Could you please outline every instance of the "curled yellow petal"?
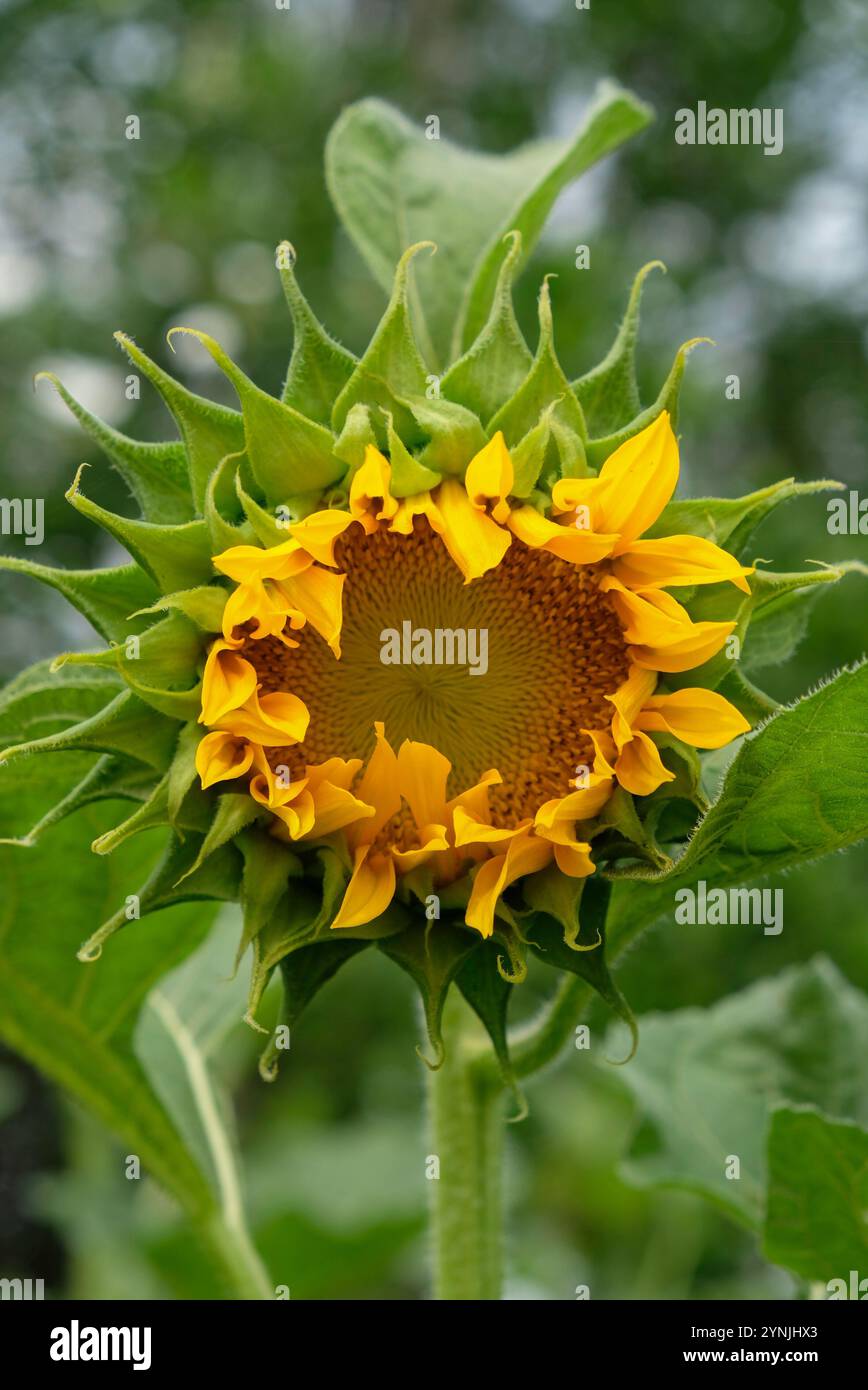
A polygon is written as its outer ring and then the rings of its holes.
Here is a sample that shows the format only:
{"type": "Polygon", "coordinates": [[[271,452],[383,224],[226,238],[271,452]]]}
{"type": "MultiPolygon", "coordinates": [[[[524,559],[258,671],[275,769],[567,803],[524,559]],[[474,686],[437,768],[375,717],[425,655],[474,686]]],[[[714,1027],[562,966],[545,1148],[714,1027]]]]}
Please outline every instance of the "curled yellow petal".
{"type": "Polygon", "coordinates": [[[334,567],[336,563],[334,552],[335,543],[347,528],[355,522],[354,516],[349,512],[338,509],[325,509],[311,514],[300,522],[290,525],[289,529],[292,535],[306,553],[321,564],[334,567]]]}
{"type": "Polygon", "coordinates": [[[354,869],[339,911],[332,924],[333,930],[363,925],[375,919],[388,907],[394,895],[396,880],[395,867],[390,855],[372,855],[370,844],[364,844],[356,849],[354,860],[354,869]]]}
{"type": "Polygon", "coordinates": [[[268,578],[281,579],[296,573],[305,568],[311,563],[310,556],[304,552],[296,540],[291,538],[276,547],[264,548],[252,545],[241,545],[230,548],[214,557],[212,562],[217,569],[237,583],[241,583],[268,578]]]}
{"type": "Polygon", "coordinates": [[[255,692],[243,708],[229,712],[219,720],[219,727],[240,738],[246,738],[265,747],[277,747],[301,742],[307,731],[310,716],[307,707],[301,699],[289,693],[275,692],[260,696],[255,692]]]}
{"type": "Polygon", "coordinates": [[[686,743],[702,748],[714,749],[721,747],[750,730],[749,722],[729,701],[715,691],[697,687],[681,689],[671,694],[655,696],[648,700],[636,721],[636,727],[650,732],[667,732],[686,743]]]}
{"type": "Polygon", "coordinates": [[[347,577],[315,565],[280,585],[290,610],[298,612],[320,635],[333,651],[336,657],[340,657],[340,637],[342,625],[342,592],[347,577]]]}
{"type": "Polygon", "coordinates": [[[349,498],[351,514],[358,519],[371,515],[378,521],[390,521],[398,511],[398,501],[390,494],[391,466],[383,454],[374,445],[367,445],[363,462],[353,478],[349,498]]]}
{"type": "Polygon", "coordinates": [[[253,750],[246,741],[223,731],[216,731],[206,735],[200,742],[196,751],[195,764],[203,789],[220,781],[233,779],[247,773],[253,762],[253,750]]]}
{"type": "Polygon", "coordinates": [[[484,511],[491,502],[491,514],[496,522],[503,523],[508,518],[510,510],[507,500],[514,484],[514,471],[510,455],[502,431],[498,430],[491,440],[473,457],[467,467],[464,481],[467,494],[475,507],[484,511]]]}
{"type": "Polygon", "coordinates": [[[551,861],[553,854],[552,844],[528,832],[511,840],[505,853],[491,858],[481,865],[475,876],[465,916],[466,924],[480,932],[483,937],[491,936],[494,929],[494,917],[498,900],[507,887],[519,877],[537,871],[551,861]]]}
{"type": "Polygon", "coordinates": [[[436,494],[436,507],[430,511],[429,520],[434,530],[441,535],[448,552],[463,574],[466,583],[481,576],[499,564],[510,544],[510,533],[502,528],[489,516],[473,505],[463,485],[454,479],[446,479],[438,488],[436,494]]]}
{"type": "Polygon", "coordinates": [[[526,505],[514,509],[509,515],[508,526],[518,539],[531,548],[541,548],[569,562],[576,564],[591,564],[599,562],[610,554],[618,539],[616,535],[598,534],[591,530],[557,523],[545,517],[532,506],[526,505]]]}
{"type": "Polygon", "coordinates": [[[707,539],[688,535],[677,535],[654,539],[634,540],[627,551],[619,555],[613,563],[612,572],[626,587],[633,589],[686,585],[690,586],[728,581],[744,592],[750,592],[746,577],[754,572],[754,567],[745,567],[726,551],[707,539]]]}
{"type": "Polygon", "coordinates": [[[224,714],[243,705],[255,692],[257,685],[257,676],[254,667],[230,644],[219,639],[213,643],[205,664],[202,688],[202,710],[198,721],[207,725],[215,724],[224,714]]]}
{"type": "Polygon", "coordinates": [[[397,761],[398,784],[402,795],[408,804],[418,829],[443,822],[447,819],[446,796],[447,779],[451,771],[451,762],[435,748],[425,743],[405,740],[399,749],[397,761]]]}
{"type": "Polygon", "coordinates": [[[617,778],[621,786],[634,795],[641,796],[649,795],[665,782],[674,780],[675,775],[664,766],[657,747],[645,733],[636,731],[634,736],[621,750],[615,766],[617,778]]]}

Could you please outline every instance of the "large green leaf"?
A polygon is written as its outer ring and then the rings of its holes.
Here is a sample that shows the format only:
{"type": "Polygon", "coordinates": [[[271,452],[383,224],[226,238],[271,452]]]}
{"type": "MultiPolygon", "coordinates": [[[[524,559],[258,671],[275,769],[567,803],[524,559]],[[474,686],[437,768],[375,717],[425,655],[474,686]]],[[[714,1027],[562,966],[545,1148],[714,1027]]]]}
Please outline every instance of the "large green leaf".
{"type": "Polygon", "coordinates": [[[856,1286],[868,1275],[868,1130],[854,1124],[830,1121],[814,1109],[782,1107],[773,1113],[768,1147],[769,1187],[764,1243],[767,1258],[810,1280],[843,1281],[829,1291],[836,1297],[864,1297],[868,1282],[863,1285],[863,1292],[853,1288],[850,1271],[856,1271],[856,1286]]]}
{"type": "Polygon", "coordinates": [[[501,238],[513,229],[522,233],[524,257],[531,252],[559,193],[584,171],[648,124],[650,110],[627,91],[605,83],[600,89],[582,127],[572,139],[541,141],[501,156],[463,149],[446,139],[428,139],[425,131],[380,100],[365,100],[347,108],[331,131],[325,155],[328,187],[339,214],[378,282],[389,289],[395,264],[410,244],[430,238],[440,246],[436,261],[415,267],[416,305],[425,324],[432,365],[443,367],[471,344],[485,324],[494,295],[502,255],[501,238]]]}
{"type": "MultiPolygon", "coordinates": [[[[99,961],[82,965],[75,954],[92,929],[133,894],[159,848],[151,835],[126,844],[107,859],[91,855],[89,844],[117,818],[117,803],[88,805],[55,827],[34,847],[0,847],[4,887],[0,944],[0,1037],[87,1106],[139,1156],[143,1166],[196,1216],[205,1217],[215,1204],[207,1177],[187,1148],[135,1057],[132,1043],[137,1013],[155,981],[196,947],[208,927],[210,910],[178,907],[152,923],[131,922],[99,961]]],[[[118,688],[101,673],[87,679],[80,671],[70,683],[58,679],[49,688],[38,671],[32,681],[20,678],[0,705],[0,732],[5,743],[25,738],[35,724],[51,732],[86,714],[118,688]]],[[[60,753],[49,759],[19,759],[4,767],[0,779],[0,832],[11,837],[28,830],[86,773],[94,758],[78,751],[60,753]]]]}
{"type": "Polygon", "coordinates": [[[645,877],[643,882],[621,882],[616,886],[608,927],[610,941],[616,946],[665,913],[674,913],[676,891],[704,879],[718,888],[742,882],[851,846],[868,835],[868,801],[864,793],[868,771],[868,667],[864,664],[847,670],[792,707],[779,711],[762,729],[747,737],[730,767],[716,802],[701,822],[681,859],[667,872],[636,870],[645,877]]]}
{"type": "MultiPolygon", "coordinates": [[[[702,1193],[752,1225],[758,1225],[764,1213],[766,1182],[766,1135],[772,1113],[779,1104],[816,1105],[838,1120],[868,1122],[868,1000],[822,957],[807,965],[784,971],[706,1009],[689,1009],[641,1018],[641,1045],[634,1061],[620,1073],[637,1100],[643,1119],[626,1171],[637,1182],[683,1186],[702,1193]]],[[[825,1166],[811,1166],[817,1203],[834,1200],[827,1189],[835,1180],[825,1166]]]]}

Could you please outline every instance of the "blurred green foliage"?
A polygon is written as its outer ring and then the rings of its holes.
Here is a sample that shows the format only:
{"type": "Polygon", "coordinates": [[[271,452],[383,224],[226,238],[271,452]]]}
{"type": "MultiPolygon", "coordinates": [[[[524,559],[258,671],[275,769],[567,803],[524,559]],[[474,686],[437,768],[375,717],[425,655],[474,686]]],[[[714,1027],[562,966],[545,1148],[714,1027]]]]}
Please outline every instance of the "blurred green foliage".
{"type": "MultiPolygon", "coordinates": [[[[121,483],[41,387],[33,398],[32,372],[53,368],[87,405],[138,438],[164,438],[169,422],[154,392],[128,403],[112,331],[120,327],[165,362],[165,330],[178,322],[210,330],[264,388],[278,390],[292,344],[272,254],[284,236],[297,246],[300,283],[333,333],[358,351],[384,303],[330,209],[321,172],[324,136],[345,102],[380,94],[420,121],[433,112],[448,137],[495,150],[571,129],[597,78],[612,75],[657,107],[658,120],[642,138],[563,198],[519,288],[519,316],[532,341],[538,281],[552,269],[558,352],[573,376],[598,360],[612,336],[635,269],[659,256],[670,269],[648,284],[640,362],[647,396],[655,392],[679,341],[703,333],[717,342],[692,358],[681,404],[685,492],[735,495],[791,475],[865,486],[868,117],[865,111],[868,13],[858,0],[731,0],[719,6],[628,0],[579,12],[566,0],[294,0],[287,12],[267,0],[136,0],[83,5],[3,0],[0,137],[5,186],[0,223],[0,384],[4,399],[3,495],[46,498],[45,562],[80,565],[110,560],[108,543],[62,500],[77,463],[90,459],[104,504],[132,511],[121,483]],[[725,106],[781,106],[785,152],[771,159],[758,148],[684,148],[673,141],[673,112],[702,100],[725,106]],[[574,269],[576,245],[591,246],[591,269],[574,269]],[[725,399],[725,378],[740,376],[740,400],[725,399]],[[127,116],[140,117],[140,140],[125,139],[127,116]]],[[[273,1088],[255,1076],[255,1039],[239,1026],[221,1061],[236,1098],[254,1232],[274,1278],[298,1297],[417,1298],[425,1291],[423,1076],[414,1048],[418,1025],[410,989],[374,952],[351,964],[309,1010],[273,1088]]],[[[631,1189],[616,1172],[636,1120],[617,1070],[574,1052],[530,1089],[531,1118],[510,1130],[509,1297],[570,1299],[586,1283],[595,1298],[776,1297],[794,1292],[794,1280],[762,1260],[753,1237],[691,1195],[631,1189]]],[[[2,1271],[48,1277],[52,1293],[83,1296],[210,1296],[209,1266],[151,1186],[126,1182],[120,1150],[90,1121],[70,1112],[12,1058],[0,1070],[0,1124],[5,1138],[2,1271]]],[[[822,949],[857,986],[868,990],[868,946],[860,892],[865,860],[859,852],[805,868],[785,879],[786,926],[779,938],[748,927],[656,928],[620,966],[618,979],[638,1014],[704,1005],[822,949]]],[[[820,597],[809,635],[793,663],[766,678],[775,697],[790,700],[864,647],[862,580],[820,597]]],[[[55,594],[7,578],[2,658],[6,673],[55,650],[89,645],[88,632],[55,594]]],[[[824,495],[794,503],[761,534],[762,552],[778,569],[868,555],[865,538],[828,535],[824,495]]],[[[195,389],[225,400],[225,384],[205,356],[180,345],[175,365],[195,389]]],[[[529,1012],[549,982],[533,974],[522,999],[529,1012]]]]}

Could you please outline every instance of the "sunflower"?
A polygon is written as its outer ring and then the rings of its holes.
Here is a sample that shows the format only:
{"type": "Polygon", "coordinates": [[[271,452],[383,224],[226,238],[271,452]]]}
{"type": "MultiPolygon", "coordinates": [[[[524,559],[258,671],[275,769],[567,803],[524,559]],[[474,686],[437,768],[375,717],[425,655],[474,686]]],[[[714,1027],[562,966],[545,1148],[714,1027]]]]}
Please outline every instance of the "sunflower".
{"type": "Polygon", "coordinates": [[[492,935],[499,898],[512,883],[555,862],[563,874],[580,879],[595,871],[584,833],[618,786],[645,797],[676,775],[664,765],[652,735],[660,732],[700,749],[719,748],[750,728],[744,716],[719,693],[697,686],[666,692],[664,675],[697,667],[721,650],[736,622],[695,622],[668,589],[727,582],[748,593],[748,568],[709,540],[685,534],[642,540],[673,495],[679,475],[678,445],[666,409],[655,421],[613,451],[595,478],[561,479],[553,490],[550,514],[513,499],[514,466],[501,430],[468,461],[465,474],[399,501],[392,493],[390,460],[371,444],[352,480],[347,507],[318,510],[294,525],[282,545],[236,545],[213,557],[215,568],[235,583],[205,665],[200,722],[210,730],[197,748],[196,765],[204,788],[245,778],[249,795],[273,816],[272,833],[291,842],[312,843],[339,832],[352,861],[352,874],[331,929],[358,927],[377,919],[391,903],[399,880],[425,867],[435,890],[468,876],[471,886],[464,921],[484,937],[492,935]],[[489,655],[485,672],[435,664],[417,641],[406,664],[382,664],[383,637],[408,622],[417,633],[485,632],[489,655]]]}
{"type": "Polygon", "coordinates": [[[435,1047],[445,995],[454,980],[496,1036],[509,987],[525,978],[527,952],[584,976],[627,1018],[630,1014],[605,966],[605,891],[612,876],[658,871],[676,854],[703,799],[698,755],[742,736],[769,708],[739,672],[740,649],[753,611],[794,581],[755,570],[719,543],[732,535],[741,554],[754,523],[794,491],[789,483],[734,502],[672,500],[680,474],[675,411],[689,343],[682,346],[655,403],[641,407],[632,366],[644,267],[613,347],[601,365],[570,382],[556,356],[548,280],[539,291],[539,345],[530,353],[513,314],[511,288],[522,239],[509,235],[486,321],[469,347],[436,377],[416,344],[409,288],[415,245],[399,261],[389,306],[360,359],[325,333],[300,290],[288,242],[276,254],[296,333],[289,371],[279,399],[259,389],[207,333],[182,329],[210,354],[237,392],[240,410],[213,404],[181,385],[124,334],[115,335],[135,368],[153,382],[177,422],[180,439],[151,445],[131,440],[97,420],[52,377],[56,389],[127,480],[142,516],[116,516],[83,493],[80,468],[67,499],[129,551],[131,562],[105,570],[62,572],[19,559],[2,561],[62,591],[108,641],[99,651],[62,654],[51,667],[61,683],[83,664],[101,667],[105,704],[80,723],[6,751],[4,757],[82,748],[98,756],[92,771],[23,842],[91,800],[126,797],[134,811],[92,846],[103,855],[141,831],[168,826],[166,850],[129,911],[122,906],[85,942],[80,959],[94,960],[112,934],[137,917],[187,899],[238,899],[244,912],[240,953],[252,948],[251,1022],[273,971],[279,966],[291,1018],[344,960],[373,943],[410,974],[421,990],[435,1047]]]}

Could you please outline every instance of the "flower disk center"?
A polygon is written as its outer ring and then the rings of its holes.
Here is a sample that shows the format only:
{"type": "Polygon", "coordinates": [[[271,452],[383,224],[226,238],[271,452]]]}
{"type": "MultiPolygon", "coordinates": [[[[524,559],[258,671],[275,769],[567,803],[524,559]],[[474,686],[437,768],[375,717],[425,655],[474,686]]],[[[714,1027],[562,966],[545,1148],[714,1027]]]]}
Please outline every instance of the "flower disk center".
{"type": "Polygon", "coordinates": [[[547,800],[570,793],[578,765],[593,763],[593,748],[581,729],[608,727],[613,709],[607,701],[628,676],[628,660],[622,628],[607,596],[599,591],[596,567],[573,565],[515,540],[498,566],[467,586],[439,537],[421,520],[411,537],[352,526],[335,548],[339,567],[346,574],[340,660],[309,625],[299,635],[299,648],[289,650],[275,638],[247,642],[244,654],[257,670],[264,692],[288,691],[302,698],[312,715],[305,743],[294,750],[269,750],[272,764],[320,763],[333,756],[367,758],[374,748],[374,721],[382,721],[393,748],[407,738],[435,746],[452,762],[450,796],[474,784],[485,771],[496,767],[504,783],[490,789],[494,823],[509,826],[534,813],[547,800]]]}

